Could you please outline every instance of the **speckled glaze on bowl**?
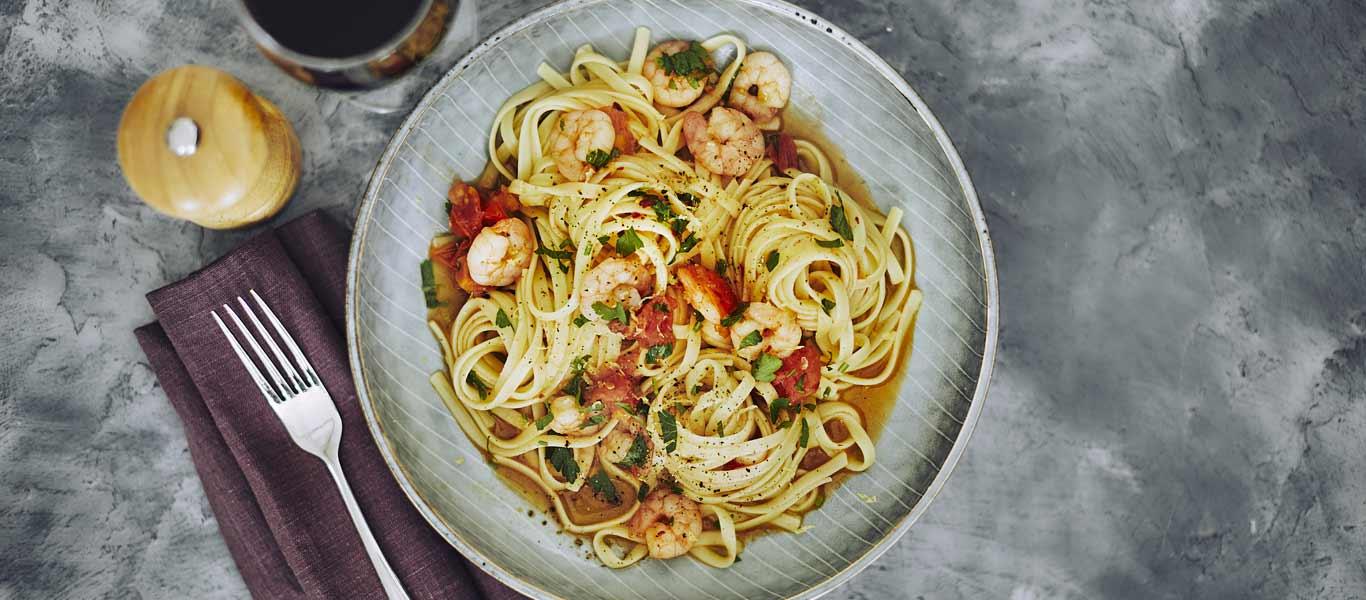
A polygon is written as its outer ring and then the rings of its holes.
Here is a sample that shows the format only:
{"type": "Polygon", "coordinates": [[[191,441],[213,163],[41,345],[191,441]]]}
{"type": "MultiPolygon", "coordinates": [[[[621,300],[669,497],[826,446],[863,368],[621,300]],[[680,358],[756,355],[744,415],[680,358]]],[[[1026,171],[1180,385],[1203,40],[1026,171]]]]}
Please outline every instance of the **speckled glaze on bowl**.
{"type": "Polygon", "coordinates": [[[804,9],[773,0],[582,0],[553,5],[517,21],[482,43],[437,83],[398,130],[379,163],[360,208],[349,266],[347,306],[348,342],[358,393],[372,432],[400,484],[431,525],[471,561],[519,591],[535,597],[640,599],[691,598],[812,598],[834,589],[885,551],[923,514],[958,460],[982,408],[994,358],[998,323],[996,278],[988,234],[975,193],[952,144],[926,106],[896,72],[857,40],[804,9]],[[692,560],[646,561],[621,571],[604,568],[538,512],[528,516],[529,504],[499,480],[451,418],[426,378],[442,367],[438,348],[427,330],[418,267],[432,234],[447,228],[442,205],[451,180],[475,178],[487,159],[486,135],[496,109],[507,96],[533,82],[541,60],[564,69],[578,45],[589,42],[609,55],[625,58],[636,25],[651,27],[654,39],[703,38],[728,30],[785,59],[793,74],[792,106],[815,119],[860,175],[883,210],[900,205],[915,248],[918,286],[925,292],[913,348],[891,417],[878,439],[876,466],[845,481],[820,509],[807,516],[805,533],[762,535],[747,546],[741,562],[726,570],[710,569],[692,560]]]}

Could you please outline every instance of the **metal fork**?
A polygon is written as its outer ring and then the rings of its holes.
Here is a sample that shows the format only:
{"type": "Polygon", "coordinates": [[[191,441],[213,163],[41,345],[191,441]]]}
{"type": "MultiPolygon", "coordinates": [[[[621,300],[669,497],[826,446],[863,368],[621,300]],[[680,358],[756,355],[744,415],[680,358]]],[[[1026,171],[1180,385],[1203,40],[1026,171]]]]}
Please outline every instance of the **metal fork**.
{"type": "Polygon", "coordinates": [[[237,297],[243,311],[255,327],[256,336],[247,328],[232,307],[225,303],[222,307],[265,370],[265,376],[247,354],[216,311],[210,312],[241,361],[296,444],[325,463],[338,488],[367,553],[389,598],[406,600],[408,596],[379,548],[355,499],[341,467],[338,452],[342,431],[342,423],[333,401],[303,353],[272,311],[253,289],[250,294],[275,333],[288,349],[293,359],[293,365],[245,299],[237,297]],[[274,363],[263,349],[258,336],[274,355],[274,363]]]}

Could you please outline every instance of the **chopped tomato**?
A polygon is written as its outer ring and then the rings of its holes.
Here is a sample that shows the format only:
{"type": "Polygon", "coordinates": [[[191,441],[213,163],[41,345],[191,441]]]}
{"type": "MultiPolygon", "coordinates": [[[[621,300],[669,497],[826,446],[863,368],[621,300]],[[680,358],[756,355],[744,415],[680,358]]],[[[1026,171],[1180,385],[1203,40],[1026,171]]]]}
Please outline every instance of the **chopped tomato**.
{"type": "Polygon", "coordinates": [[[789,168],[799,168],[799,159],[793,137],[785,133],[779,133],[769,137],[767,148],[768,157],[772,160],[779,171],[785,171],[789,168]]]}
{"type": "Polygon", "coordinates": [[[627,114],[613,105],[597,109],[609,115],[615,131],[614,148],[624,155],[633,154],[637,149],[638,144],[636,139],[629,129],[627,114]]]}
{"type": "Polygon", "coordinates": [[[631,320],[630,328],[625,334],[627,339],[631,339],[646,347],[663,344],[672,344],[676,339],[673,332],[674,312],[675,305],[673,299],[667,296],[661,295],[646,300],[644,304],[636,311],[631,320]]]}
{"type": "Polygon", "coordinates": [[[584,395],[584,401],[588,404],[601,401],[609,412],[618,404],[625,404],[635,407],[639,404],[640,396],[636,384],[636,378],[628,373],[619,365],[606,365],[593,373],[588,377],[589,383],[584,395]]]}
{"type": "Polygon", "coordinates": [[[483,226],[483,212],[482,203],[478,190],[462,181],[457,180],[453,183],[448,192],[449,218],[449,225],[452,234],[459,238],[471,239],[477,235],[483,226]]]}
{"type": "Polygon", "coordinates": [[[511,193],[505,185],[489,194],[487,199],[483,203],[483,224],[486,228],[508,217],[510,213],[520,210],[520,203],[516,195],[511,193]]]}
{"type": "Polygon", "coordinates": [[[794,403],[813,395],[818,391],[820,380],[821,358],[820,352],[813,343],[807,343],[784,359],[773,381],[773,385],[781,396],[789,398],[794,403]]]}

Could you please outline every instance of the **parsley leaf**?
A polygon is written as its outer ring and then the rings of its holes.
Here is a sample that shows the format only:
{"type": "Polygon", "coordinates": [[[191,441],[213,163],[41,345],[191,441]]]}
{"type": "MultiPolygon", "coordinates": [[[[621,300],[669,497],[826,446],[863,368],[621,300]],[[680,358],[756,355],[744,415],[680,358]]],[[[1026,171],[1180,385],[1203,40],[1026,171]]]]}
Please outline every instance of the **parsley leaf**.
{"type": "Polygon", "coordinates": [[[478,377],[472,369],[467,375],[466,382],[470,385],[476,388],[481,398],[485,398],[490,390],[489,386],[478,377]]]}
{"type": "Polygon", "coordinates": [[[637,435],[622,461],[618,462],[617,465],[625,468],[642,466],[645,462],[648,453],[647,440],[645,436],[641,435],[637,435]]]}
{"type": "Polygon", "coordinates": [[[723,259],[718,259],[715,264],[714,267],[715,272],[723,277],[727,276],[727,262],[723,259]]]}
{"type": "Polygon", "coordinates": [[[668,304],[663,302],[658,302],[653,305],[655,309],[659,312],[666,313],[670,312],[668,304]]]}
{"type": "Polygon", "coordinates": [[[801,422],[801,428],[798,442],[800,447],[805,448],[808,446],[810,430],[807,421],[804,417],[801,422]]]}
{"type": "Polygon", "coordinates": [[[828,248],[838,248],[844,245],[842,239],[836,238],[828,241],[824,240],[816,240],[817,245],[821,247],[828,248]]]}
{"type": "Polygon", "coordinates": [[[584,161],[595,168],[601,168],[611,161],[619,156],[620,152],[615,148],[608,151],[600,149],[595,149],[589,152],[584,161]]]}
{"type": "Polygon", "coordinates": [[[637,501],[643,501],[649,493],[650,489],[649,485],[645,482],[641,482],[639,488],[637,492],[637,501]]]}
{"type": "Polygon", "coordinates": [[[495,324],[498,328],[503,328],[512,327],[512,323],[504,310],[500,308],[497,312],[495,324]]]}
{"type": "Polygon", "coordinates": [[[688,236],[681,242],[679,249],[679,253],[685,253],[690,251],[701,241],[694,232],[690,232],[688,236]]]}
{"type": "Polygon", "coordinates": [[[577,315],[572,322],[575,327],[581,327],[586,324],[590,321],[583,315],[577,315]]]}
{"type": "Polygon", "coordinates": [[[665,442],[665,449],[667,453],[671,453],[676,450],[678,441],[677,422],[675,417],[672,413],[662,410],[658,413],[661,427],[661,435],[665,442]]]}
{"type": "Polygon", "coordinates": [[[586,369],[588,361],[592,358],[588,355],[583,355],[574,359],[571,363],[571,368],[574,373],[581,373],[586,369]]]}
{"type": "Polygon", "coordinates": [[[423,292],[426,307],[430,309],[441,305],[442,304],[437,298],[437,293],[432,262],[429,260],[423,260],[420,266],[421,276],[421,288],[423,292]]]}
{"type": "Polygon", "coordinates": [[[756,381],[765,382],[769,382],[773,381],[776,373],[783,361],[772,354],[765,353],[760,355],[754,365],[752,373],[756,381]]]}
{"type": "Polygon", "coordinates": [[[731,327],[741,319],[742,319],[749,305],[748,303],[741,303],[729,314],[722,319],[720,323],[723,327],[731,327]]]}
{"type": "Polygon", "coordinates": [[[594,475],[590,476],[587,482],[595,495],[613,504],[620,504],[620,499],[615,484],[605,471],[599,470],[594,475]]]}
{"type": "Polygon", "coordinates": [[[623,257],[630,256],[644,244],[633,227],[620,234],[617,239],[615,246],[618,253],[623,257]]]}
{"type": "Polygon", "coordinates": [[[692,194],[685,192],[675,194],[679,201],[690,207],[695,207],[698,201],[692,194]]]}
{"type": "Polygon", "coordinates": [[[609,321],[615,320],[619,322],[623,325],[629,324],[629,318],[628,314],[624,309],[623,305],[619,304],[610,307],[601,301],[593,303],[592,308],[602,319],[609,321]]]}
{"type": "Polygon", "coordinates": [[[549,425],[553,418],[553,415],[548,412],[546,414],[539,418],[534,422],[534,425],[537,430],[543,430],[549,425]]]}
{"type": "Polygon", "coordinates": [[[665,344],[653,345],[648,348],[645,354],[645,359],[647,363],[653,364],[658,362],[658,361],[671,355],[674,349],[673,344],[665,344]]]}
{"type": "Polygon", "coordinates": [[[771,271],[778,267],[778,250],[773,251],[768,253],[768,258],[764,258],[764,266],[769,268],[767,269],[771,271]]]}
{"type": "Polygon", "coordinates": [[[654,211],[656,220],[662,223],[667,223],[674,219],[675,215],[670,204],[665,200],[661,198],[656,198],[651,207],[654,211]]]}
{"type": "Polygon", "coordinates": [[[822,298],[821,301],[821,308],[827,315],[831,314],[831,311],[835,308],[836,304],[834,301],[828,299],[822,298]]]}
{"type": "Polygon", "coordinates": [[[790,400],[787,398],[779,397],[770,402],[768,407],[769,411],[769,418],[770,422],[774,423],[778,422],[778,416],[781,411],[788,408],[790,405],[790,400]]]}
{"type": "Polygon", "coordinates": [[[573,256],[573,252],[570,250],[555,250],[542,245],[536,249],[534,253],[558,260],[572,260],[573,256]]]}
{"type": "Polygon", "coordinates": [[[754,331],[741,339],[737,349],[741,349],[758,344],[762,341],[762,334],[758,331],[754,331]]]}
{"type": "Polygon", "coordinates": [[[701,80],[715,71],[707,64],[709,56],[705,48],[695,41],[690,44],[688,49],[674,54],[662,54],[656,58],[656,63],[666,74],[686,77],[691,87],[697,87],[701,84],[701,80]]]}
{"type": "Polygon", "coordinates": [[[845,239],[853,241],[853,233],[849,223],[843,205],[830,207],[829,220],[831,225],[835,232],[845,239]]]}
{"type": "Polygon", "coordinates": [[[571,483],[577,480],[580,473],[580,468],[574,457],[574,453],[570,448],[556,446],[546,448],[546,454],[549,461],[554,468],[564,477],[566,481],[571,483]]]}

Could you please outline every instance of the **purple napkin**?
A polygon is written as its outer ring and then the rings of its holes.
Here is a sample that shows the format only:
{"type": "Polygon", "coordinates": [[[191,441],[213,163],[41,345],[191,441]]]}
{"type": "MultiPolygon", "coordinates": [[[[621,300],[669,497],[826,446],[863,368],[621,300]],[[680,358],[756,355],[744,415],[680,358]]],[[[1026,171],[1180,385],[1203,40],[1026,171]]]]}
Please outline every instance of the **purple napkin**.
{"type": "Polygon", "coordinates": [[[258,598],[385,598],[384,593],[340,496],[322,462],[295,446],[220,332],[209,311],[254,288],[262,296],[302,348],[334,400],[344,423],[339,457],[356,499],[383,551],[411,597],[512,599],[522,597],[464,560],[424,520],[399,487],[377,449],[362,414],[350,374],[344,342],[345,273],[350,233],[321,212],[314,212],[251,239],[222,258],[181,281],[147,294],[158,321],[137,329],[136,336],[169,399],[182,420],[192,458],[227,545],[251,593],[258,598]]]}

